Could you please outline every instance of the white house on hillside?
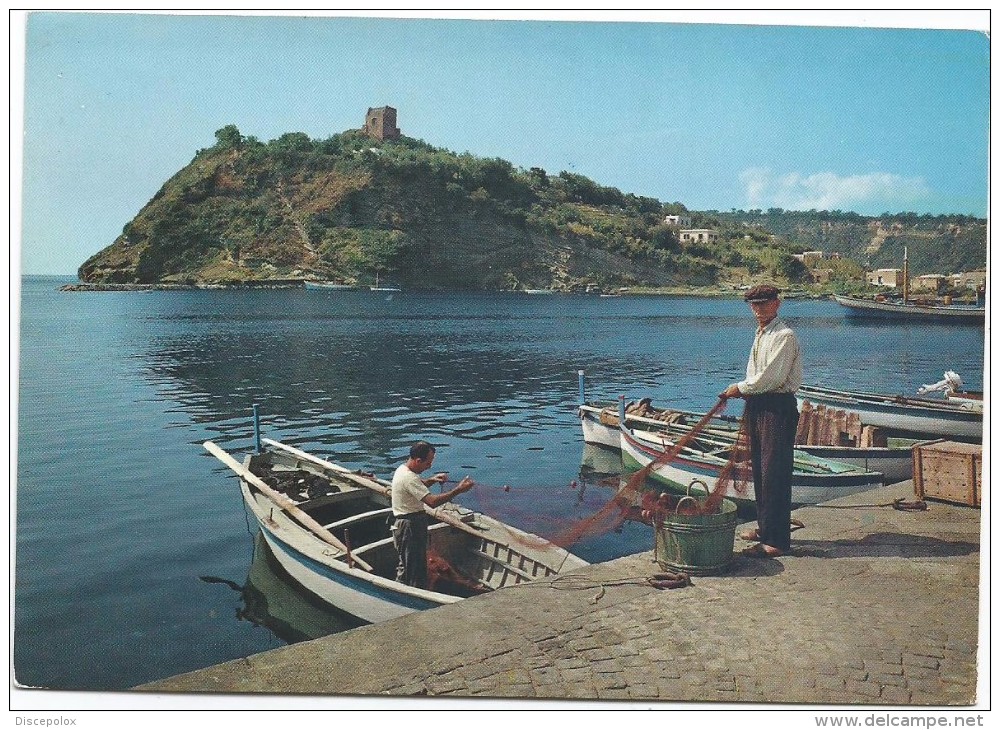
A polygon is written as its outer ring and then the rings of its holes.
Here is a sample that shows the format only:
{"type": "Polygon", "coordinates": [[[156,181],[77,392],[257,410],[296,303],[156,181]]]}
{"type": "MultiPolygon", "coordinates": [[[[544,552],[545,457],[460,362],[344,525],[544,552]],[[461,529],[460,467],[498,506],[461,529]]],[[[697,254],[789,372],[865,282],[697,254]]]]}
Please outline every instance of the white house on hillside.
{"type": "Polygon", "coordinates": [[[717,231],[710,229],[682,229],[680,232],[680,242],[714,242],[719,240],[719,235],[717,231]]]}

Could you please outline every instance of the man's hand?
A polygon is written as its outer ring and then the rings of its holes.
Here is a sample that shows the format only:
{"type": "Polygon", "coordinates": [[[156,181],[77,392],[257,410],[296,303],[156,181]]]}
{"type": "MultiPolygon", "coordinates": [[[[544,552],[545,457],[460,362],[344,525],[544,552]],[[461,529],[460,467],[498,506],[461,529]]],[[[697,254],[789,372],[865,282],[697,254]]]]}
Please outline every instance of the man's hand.
{"type": "Polygon", "coordinates": [[[441,472],[434,475],[427,480],[427,486],[430,486],[430,484],[438,483],[442,484],[447,481],[448,473],[446,472],[441,472]]]}
{"type": "Polygon", "coordinates": [[[466,476],[459,483],[456,488],[456,492],[461,493],[467,492],[474,486],[474,482],[470,477],[466,476]]]}
{"type": "Polygon", "coordinates": [[[723,399],[736,398],[742,397],[743,395],[736,384],[732,384],[723,392],[718,396],[723,399]]]}

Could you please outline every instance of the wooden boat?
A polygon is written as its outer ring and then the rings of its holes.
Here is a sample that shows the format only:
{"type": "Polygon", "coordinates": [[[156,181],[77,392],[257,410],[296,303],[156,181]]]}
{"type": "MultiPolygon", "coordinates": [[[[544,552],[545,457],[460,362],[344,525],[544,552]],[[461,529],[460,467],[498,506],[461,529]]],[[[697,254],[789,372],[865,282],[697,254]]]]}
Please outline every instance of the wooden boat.
{"type": "MultiPolygon", "coordinates": [[[[883,484],[883,475],[850,465],[796,452],[792,485],[792,507],[815,504],[879,487],[883,484]]],[[[701,482],[710,491],[714,491],[724,468],[729,461],[734,447],[734,441],[698,435],[673,458],[652,468],[649,477],[670,492],[685,495],[693,482],[701,482]]],[[[642,430],[625,425],[620,427],[623,464],[630,468],[641,469],[658,459],[677,442],[666,433],[642,430]]],[[[730,487],[723,496],[745,506],[754,505],[755,497],[751,480],[746,494],[740,494],[730,487]]]]}
{"type": "Polygon", "coordinates": [[[317,281],[307,280],[303,282],[306,289],[329,290],[353,290],[357,288],[353,285],[328,281],[317,281]]]}
{"type": "MultiPolygon", "coordinates": [[[[893,438],[884,446],[851,446],[808,444],[796,444],[796,455],[800,460],[812,457],[846,464],[865,471],[881,473],[884,482],[889,484],[912,479],[912,447],[925,441],[914,439],[893,438]]],[[[585,404],[578,407],[585,443],[617,451],[622,449],[617,408],[585,404]]],[[[664,433],[674,440],[680,438],[702,419],[705,414],[696,412],[648,408],[645,416],[626,412],[626,425],[654,433],[664,433]]],[[[741,423],[739,418],[722,415],[714,418],[704,429],[706,436],[719,441],[734,441],[741,423]]]]}
{"type": "Polygon", "coordinates": [[[554,294],[554,291],[550,289],[535,289],[527,288],[523,290],[523,293],[533,295],[547,295],[554,294]]]}
{"type": "Polygon", "coordinates": [[[911,300],[908,259],[908,249],[904,246],[904,254],[902,276],[902,295],[900,301],[892,301],[881,295],[871,299],[833,295],[833,299],[839,304],[847,309],[847,316],[854,318],[863,318],[888,319],[900,321],[934,321],[985,325],[985,307],[979,306],[942,305],[911,300]]]}
{"type": "Polygon", "coordinates": [[[822,387],[803,385],[796,394],[801,406],[806,400],[813,405],[820,405],[858,414],[863,424],[883,428],[889,434],[929,438],[941,437],[964,440],[981,440],[983,429],[983,412],[974,408],[971,403],[966,405],[948,400],[836,390],[822,387]]]}
{"type": "Polygon", "coordinates": [[[850,317],[872,319],[888,319],[910,321],[935,321],[976,324],[985,324],[985,308],[973,306],[920,304],[909,302],[899,302],[864,299],[833,294],[833,299],[847,310],[846,314],[850,317]]]}
{"type": "Polygon", "coordinates": [[[395,580],[397,556],[387,519],[391,514],[389,482],[357,473],[281,443],[264,438],[262,452],[248,456],[242,464],[211,441],[204,447],[240,477],[244,501],[254,516],[275,559],[298,584],[330,606],[371,623],[462,600],[467,597],[544,578],[587,565],[585,561],[538,536],[523,532],[492,518],[449,503],[429,512],[432,518],[429,534],[430,589],[409,587],[395,580]]]}

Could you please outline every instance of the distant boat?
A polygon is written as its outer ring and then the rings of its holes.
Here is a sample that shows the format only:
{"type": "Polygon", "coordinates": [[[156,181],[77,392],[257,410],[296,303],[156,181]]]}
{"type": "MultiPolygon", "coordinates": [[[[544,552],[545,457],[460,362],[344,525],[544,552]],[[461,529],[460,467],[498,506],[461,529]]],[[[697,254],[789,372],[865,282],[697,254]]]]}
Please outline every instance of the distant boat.
{"type": "Polygon", "coordinates": [[[354,285],[339,283],[328,281],[316,281],[306,280],[304,283],[306,289],[339,290],[352,290],[357,288],[354,285]]]}
{"type": "Polygon", "coordinates": [[[871,299],[834,295],[832,298],[839,304],[847,309],[847,316],[854,318],[887,319],[902,321],[939,321],[956,323],[985,324],[985,307],[944,304],[927,304],[910,301],[908,250],[904,246],[904,255],[902,275],[902,301],[891,301],[882,296],[871,299]]]}
{"type": "Polygon", "coordinates": [[[523,293],[527,294],[538,295],[547,295],[554,294],[554,291],[550,289],[524,289],[523,293]]]}
{"type": "Polygon", "coordinates": [[[401,288],[391,285],[380,286],[379,281],[379,276],[376,272],[376,281],[375,285],[370,287],[370,291],[375,292],[401,292],[401,288]]]}
{"type": "Polygon", "coordinates": [[[847,308],[847,315],[851,317],[864,318],[923,321],[944,321],[956,323],[985,324],[985,307],[954,305],[934,305],[886,301],[833,295],[833,299],[839,304],[847,308]]]}

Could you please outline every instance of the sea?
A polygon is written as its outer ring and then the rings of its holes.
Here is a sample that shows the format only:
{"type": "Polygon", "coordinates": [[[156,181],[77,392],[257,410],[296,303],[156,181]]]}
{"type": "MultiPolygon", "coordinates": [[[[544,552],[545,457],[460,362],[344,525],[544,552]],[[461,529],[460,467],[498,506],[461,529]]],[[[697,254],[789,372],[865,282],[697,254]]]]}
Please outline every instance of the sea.
{"type": "MultiPolygon", "coordinates": [[[[202,447],[210,439],[240,459],[254,448],[254,405],[259,411],[261,433],[342,464],[388,477],[416,439],[426,439],[438,446],[434,469],[474,478],[477,486],[457,502],[542,535],[556,534],[600,510],[618,489],[621,459],[583,444],[577,412],[580,370],[590,402],[652,397],[654,405],[708,411],[726,386],[742,377],[756,326],[746,305],[735,298],[384,292],[288,289],[113,292],[62,292],[58,287],[76,278],[26,276],[21,283],[15,484],[11,491],[14,535],[14,677],[20,687],[114,691],[351,628],[358,622],[324,608],[298,590],[274,564],[242,504],[237,479],[202,447]]],[[[807,384],[907,395],[955,370],[970,389],[984,384],[985,328],[925,323],[860,323],[847,319],[840,305],[828,300],[790,299],[780,311],[801,338],[807,384]]],[[[654,548],[652,530],[628,521],[605,535],[587,537],[570,548],[587,561],[598,562],[654,548]]]]}

